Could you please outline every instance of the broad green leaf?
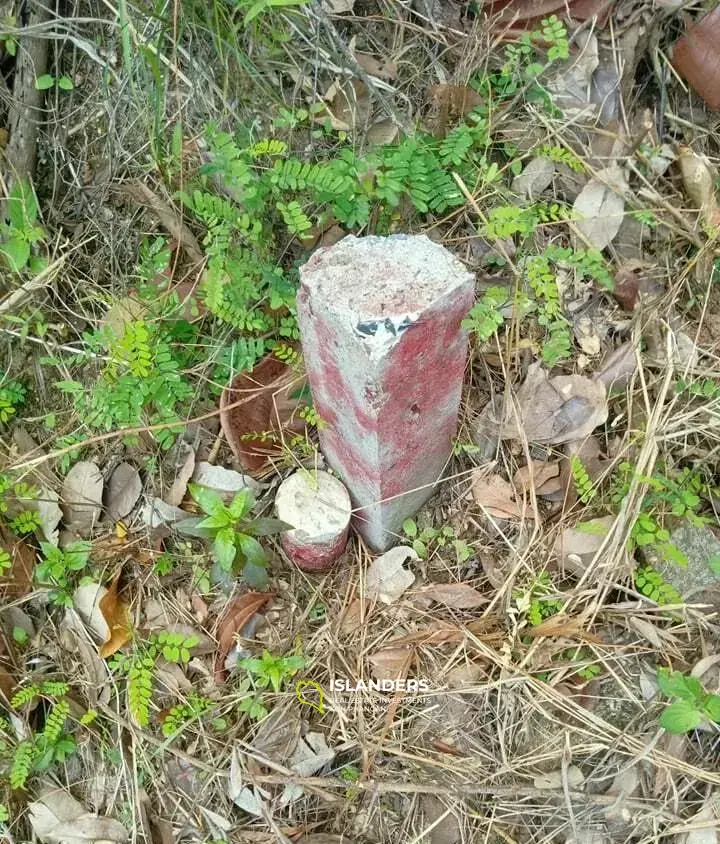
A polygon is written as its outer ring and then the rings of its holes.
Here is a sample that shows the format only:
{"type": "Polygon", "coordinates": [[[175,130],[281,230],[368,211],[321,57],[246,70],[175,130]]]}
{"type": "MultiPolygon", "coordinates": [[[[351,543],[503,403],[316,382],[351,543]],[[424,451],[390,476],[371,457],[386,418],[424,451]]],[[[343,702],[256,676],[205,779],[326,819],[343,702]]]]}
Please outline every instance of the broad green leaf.
{"type": "Polygon", "coordinates": [[[705,693],[701,683],[697,678],[685,675],[682,672],[661,668],[657,671],[657,682],[662,693],[670,697],[677,697],[686,700],[695,700],[702,697],[705,693]]]}
{"type": "Polygon", "coordinates": [[[680,700],[669,705],[662,713],[659,723],[661,727],[674,734],[681,734],[697,728],[703,722],[703,717],[701,713],[692,702],[685,700],[680,700]]]}
{"type": "Polygon", "coordinates": [[[38,205],[34,191],[29,181],[20,179],[13,187],[8,198],[7,211],[11,227],[17,233],[22,233],[29,242],[34,242],[35,238],[31,235],[38,215],[38,205]]]}
{"type": "Polygon", "coordinates": [[[293,529],[293,526],[281,520],[269,517],[257,517],[248,525],[248,529],[252,527],[252,533],[257,536],[265,536],[278,534],[293,529]]]}
{"type": "Polygon", "coordinates": [[[231,570],[237,551],[235,543],[235,533],[229,526],[218,531],[215,537],[213,546],[215,559],[220,566],[227,571],[231,570]]]}
{"type": "Polygon", "coordinates": [[[246,534],[238,533],[236,536],[236,544],[246,561],[255,565],[263,567],[267,565],[267,555],[261,544],[253,537],[246,534]]]}
{"type": "Polygon", "coordinates": [[[35,79],[35,88],[38,90],[47,90],[51,88],[55,83],[55,78],[50,74],[44,74],[35,79]]]}
{"type": "Polygon", "coordinates": [[[414,520],[408,518],[403,522],[402,527],[404,534],[409,537],[413,538],[417,536],[418,530],[417,526],[414,520]]]}
{"type": "Polygon", "coordinates": [[[74,85],[70,77],[64,75],[59,78],[57,83],[59,88],[63,90],[68,91],[73,90],[74,85]]]}
{"type": "Polygon", "coordinates": [[[192,497],[205,513],[209,515],[213,515],[226,509],[224,502],[220,494],[213,490],[194,483],[189,483],[188,489],[192,497]]]}
{"type": "Polygon", "coordinates": [[[0,245],[0,254],[4,255],[6,261],[11,271],[16,272],[20,272],[26,265],[30,256],[30,244],[22,237],[18,236],[14,236],[0,245]]]}
{"type": "Polygon", "coordinates": [[[242,572],[242,576],[246,583],[256,589],[260,590],[266,587],[268,583],[268,577],[267,572],[264,566],[257,565],[249,561],[245,563],[242,572]]]}
{"type": "Polygon", "coordinates": [[[234,521],[241,519],[250,509],[254,502],[252,492],[248,487],[239,491],[234,497],[228,509],[228,511],[234,521]]]}
{"type": "Polygon", "coordinates": [[[226,509],[221,510],[212,515],[208,516],[201,521],[198,525],[199,528],[212,529],[220,529],[231,525],[233,521],[229,513],[226,509]]]}
{"type": "Polygon", "coordinates": [[[710,694],[704,703],[703,710],[710,720],[716,722],[720,722],[720,695],[716,694],[710,694]]]}

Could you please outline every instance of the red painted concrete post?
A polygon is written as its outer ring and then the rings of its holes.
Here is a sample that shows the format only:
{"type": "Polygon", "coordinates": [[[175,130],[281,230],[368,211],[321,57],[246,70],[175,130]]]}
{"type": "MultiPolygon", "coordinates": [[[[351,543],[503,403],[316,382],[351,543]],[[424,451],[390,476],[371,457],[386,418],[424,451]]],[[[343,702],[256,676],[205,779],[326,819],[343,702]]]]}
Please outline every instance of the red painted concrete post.
{"type": "Polygon", "coordinates": [[[320,429],[320,446],[328,462],[348,486],[356,512],[356,528],[374,550],[382,551],[396,543],[403,521],[417,511],[432,494],[450,454],[456,429],[467,350],[467,334],[460,326],[474,299],[474,277],[448,250],[423,236],[396,235],[388,237],[348,237],[331,247],[319,249],[300,270],[301,284],[297,302],[302,344],[314,405],[326,425],[320,429]]]}

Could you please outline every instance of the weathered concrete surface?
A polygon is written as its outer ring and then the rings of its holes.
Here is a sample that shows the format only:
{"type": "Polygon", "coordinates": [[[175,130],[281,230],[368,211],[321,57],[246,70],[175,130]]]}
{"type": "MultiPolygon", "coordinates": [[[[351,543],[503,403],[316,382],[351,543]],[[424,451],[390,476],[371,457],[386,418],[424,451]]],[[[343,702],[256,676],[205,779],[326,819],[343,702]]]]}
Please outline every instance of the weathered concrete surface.
{"type": "Polygon", "coordinates": [[[356,527],[372,548],[381,551],[393,545],[404,521],[431,496],[448,458],[456,428],[467,349],[467,334],[460,326],[474,299],[474,278],[450,252],[423,236],[396,235],[389,237],[347,237],[334,246],[318,250],[301,269],[301,286],[298,296],[298,316],[308,377],[316,409],[326,424],[320,431],[320,446],[330,466],[344,479],[356,508],[356,527]]]}
{"type": "Polygon", "coordinates": [[[716,605],[720,602],[720,576],[711,568],[710,561],[720,557],[720,541],[708,527],[702,526],[697,527],[684,522],[672,532],[670,541],[686,555],[688,562],[687,566],[681,566],[673,562],[658,560],[655,565],[665,579],[680,592],[688,602],[709,603],[716,605]]]}
{"type": "Polygon", "coordinates": [[[281,534],[281,541],[286,552],[293,562],[301,569],[314,572],[325,571],[333,565],[344,551],[348,539],[352,508],[349,494],[342,482],[326,472],[301,469],[283,481],[276,494],[275,505],[278,518],[295,528],[281,534]]]}

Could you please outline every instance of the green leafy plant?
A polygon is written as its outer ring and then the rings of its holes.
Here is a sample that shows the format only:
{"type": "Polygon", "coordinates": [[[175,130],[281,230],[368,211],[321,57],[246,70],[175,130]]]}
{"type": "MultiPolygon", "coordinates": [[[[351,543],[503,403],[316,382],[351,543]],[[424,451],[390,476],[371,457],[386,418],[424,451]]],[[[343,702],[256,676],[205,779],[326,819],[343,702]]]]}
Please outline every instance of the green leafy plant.
{"type": "Polygon", "coordinates": [[[436,549],[452,544],[456,551],[459,562],[463,562],[471,556],[472,552],[464,541],[456,539],[455,531],[452,526],[446,525],[440,528],[435,528],[428,526],[420,530],[416,522],[412,519],[407,519],[403,522],[402,530],[420,559],[428,559],[436,549]]]}
{"type": "Polygon", "coordinates": [[[90,552],[92,547],[90,542],[80,540],[69,544],[63,549],[46,542],[40,542],[43,559],[35,568],[34,577],[39,585],[50,589],[50,600],[57,605],[61,606],[72,607],[72,594],[77,585],[78,575],[88,568],[90,552]]]}
{"type": "MultiPolygon", "coordinates": [[[[118,337],[108,326],[85,338],[89,349],[109,359],[93,388],[89,390],[76,380],[56,382],[56,387],[74,396],[77,411],[86,424],[92,428],[107,430],[129,426],[170,424],[179,420],[177,408],[193,395],[192,387],[182,375],[182,353],[173,341],[170,327],[162,321],[131,320],[125,323],[118,337]]],[[[164,449],[171,447],[177,437],[171,426],[154,432],[155,437],[164,449]]]]}
{"type": "Polygon", "coordinates": [[[25,387],[20,381],[14,380],[6,380],[0,387],[0,423],[7,423],[15,415],[17,410],[25,402],[26,391],[25,387]]]}
{"type": "Polygon", "coordinates": [[[288,526],[275,519],[254,517],[250,515],[255,502],[252,491],[248,488],[241,490],[228,505],[217,492],[191,483],[188,488],[192,496],[207,516],[191,529],[198,535],[212,539],[213,558],[224,571],[237,573],[254,588],[263,588],[267,582],[267,554],[256,537],[280,532],[288,526]]]}
{"type": "Polygon", "coordinates": [[[12,187],[7,203],[7,222],[0,221],[0,257],[11,271],[18,273],[28,268],[32,273],[39,273],[46,267],[46,261],[42,258],[32,255],[32,246],[45,239],[45,231],[38,223],[38,205],[34,190],[28,181],[18,180],[12,187]]]}
{"type": "Polygon", "coordinates": [[[150,722],[150,713],[153,690],[153,674],[157,662],[161,657],[173,664],[184,665],[189,662],[192,648],[198,644],[200,637],[164,631],[153,635],[146,642],[139,642],[131,654],[116,654],[112,661],[112,668],[127,678],[127,697],[129,710],[135,722],[141,727],[147,727],[150,722]]]}
{"type": "Polygon", "coordinates": [[[658,668],[657,673],[657,680],[661,693],[674,700],[665,708],[660,718],[659,725],[671,733],[680,734],[694,730],[706,721],[720,722],[720,695],[707,692],[697,678],[665,668],[658,668]]]}
{"type": "Polygon", "coordinates": [[[285,683],[299,670],[305,667],[306,661],[301,655],[294,655],[283,657],[274,655],[264,649],[261,658],[249,658],[240,661],[239,665],[247,671],[249,676],[242,680],[238,688],[242,696],[238,706],[239,711],[246,714],[253,720],[262,720],[268,713],[263,692],[271,688],[275,693],[279,693],[285,683]]]}
{"type": "Polygon", "coordinates": [[[555,591],[548,572],[542,572],[526,586],[513,591],[513,597],[519,610],[525,613],[528,621],[533,626],[538,626],[546,619],[560,611],[563,602],[559,599],[550,597],[555,591]]]}
{"type": "Polygon", "coordinates": [[[564,147],[555,145],[545,144],[535,151],[536,155],[548,158],[555,163],[566,165],[575,172],[584,172],[585,166],[581,160],[573,153],[564,147]]]}
{"type": "Polygon", "coordinates": [[[578,497],[583,503],[589,503],[595,497],[596,493],[593,483],[585,467],[580,459],[577,455],[573,455],[570,460],[570,470],[578,497]]]}
{"type": "Polygon", "coordinates": [[[73,90],[74,86],[71,78],[66,75],[62,75],[58,78],[51,74],[47,73],[36,78],[35,83],[35,88],[38,90],[47,90],[54,87],[66,91],[73,90]]]}
{"type": "Polygon", "coordinates": [[[172,707],[165,717],[162,723],[162,729],[163,733],[167,738],[175,735],[187,724],[200,718],[213,708],[213,703],[210,699],[193,693],[189,697],[187,702],[172,707]]]}
{"type": "Polygon", "coordinates": [[[31,775],[46,770],[55,763],[63,763],[76,749],[75,739],[65,730],[70,714],[70,704],[66,696],[70,688],[65,682],[50,682],[39,684],[31,684],[16,692],[11,701],[11,706],[18,711],[23,710],[38,699],[43,699],[47,705],[43,727],[39,732],[30,731],[30,736],[24,740],[14,743],[4,730],[0,744],[0,754],[10,756],[8,780],[12,789],[24,789],[31,775]]]}
{"type": "Polygon", "coordinates": [[[671,584],[667,582],[659,571],[649,565],[643,565],[636,569],[634,577],[635,586],[638,592],[652,600],[660,606],[667,605],[677,605],[685,603],[683,597],[671,584]]]}
{"type": "Polygon", "coordinates": [[[497,329],[503,324],[504,318],[501,309],[508,304],[508,293],[504,288],[496,287],[489,287],[474,305],[462,323],[463,327],[474,334],[481,342],[485,342],[496,333],[497,329]]]}

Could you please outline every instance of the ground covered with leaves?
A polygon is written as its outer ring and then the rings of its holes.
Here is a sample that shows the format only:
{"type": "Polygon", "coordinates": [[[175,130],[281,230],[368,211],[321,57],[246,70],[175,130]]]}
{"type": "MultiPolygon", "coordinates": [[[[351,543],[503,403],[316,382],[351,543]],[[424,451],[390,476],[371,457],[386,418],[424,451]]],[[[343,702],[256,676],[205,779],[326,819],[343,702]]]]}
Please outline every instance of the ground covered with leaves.
{"type": "Polygon", "coordinates": [[[720,819],[720,530],[720,264],[717,160],[720,134],[712,61],[697,63],[691,29],[715,4],[674,2],[460,3],[453,0],[221,0],[161,4],[0,2],[0,142],[4,147],[0,234],[0,441],[0,835],[11,842],[315,842],[677,842],[717,844],[720,819]],[[447,247],[477,275],[477,302],[465,321],[471,345],[458,435],[436,496],[404,527],[395,550],[375,555],[356,536],[330,573],[308,574],[291,565],[280,542],[273,495],[294,469],[324,467],[316,436],[323,424],[306,386],[295,312],[298,269],[314,251],[347,235],[422,233],[447,247]]]}

